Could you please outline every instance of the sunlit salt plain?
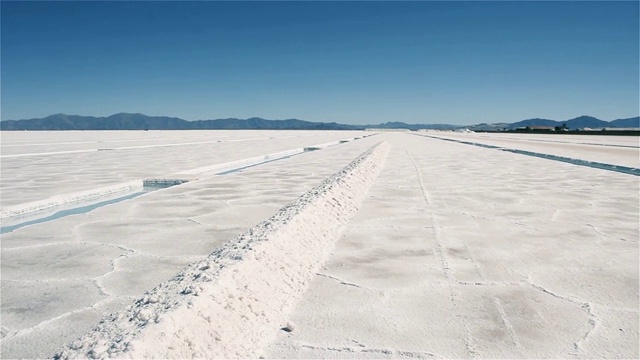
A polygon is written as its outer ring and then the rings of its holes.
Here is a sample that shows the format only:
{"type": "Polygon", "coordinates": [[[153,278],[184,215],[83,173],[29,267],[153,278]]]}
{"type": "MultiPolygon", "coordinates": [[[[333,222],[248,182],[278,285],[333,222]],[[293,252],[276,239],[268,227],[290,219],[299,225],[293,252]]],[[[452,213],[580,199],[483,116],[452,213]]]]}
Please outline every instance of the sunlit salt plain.
{"type": "Polygon", "coordinates": [[[184,179],[191,181],[86,212],[24,227],[2,234],[1,285],[2,357],[123,357],[419,358],[638,358],[639,184],[637,175],[571,164],[444,140],[451,139],[638,168],[638,137],[507,135],[482,134],[260,131],[151,131],[145,132],[2,132],[1,204],[4,209],[138,179],[184,179]],[[216,165],[305,147],[315,149],[219,176],[216,165]],[[225,253],[217,250],[226,245],[233,259],[214,274],[207,273],[225,253]],[[305,252],[307,241],[318,238],[323,246],[305,252]]]}

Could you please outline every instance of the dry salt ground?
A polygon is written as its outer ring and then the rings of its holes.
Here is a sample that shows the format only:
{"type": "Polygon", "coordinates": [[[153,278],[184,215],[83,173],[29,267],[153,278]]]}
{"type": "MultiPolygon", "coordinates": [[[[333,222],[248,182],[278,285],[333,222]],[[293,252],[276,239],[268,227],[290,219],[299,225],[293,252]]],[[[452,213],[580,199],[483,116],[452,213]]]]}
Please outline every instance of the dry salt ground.
{"type": "Polygon", "coordinates": [[[638,358],[639,200],[637,175],[540,158],[445,140],[467,141],[638,169],[638,137],[503,136],[441,133],[383,133],[364,138],[365,132],[141,132],[111,133],[62,133],[65,138],[30,139],[31,134],[2,133],[2,210],[66,194],[136,179],[187,176],[191,181],[77,215],[24,227],[2,235],[1,283],[2,357],[239,358],[638,358]],[[320,144],[332,145],[224,175],[214,175],[218,165],[320,144]],[[37,150],[33,144],[56,143],[56,149],[37,150]],[[107,141],[113,150],[93,151],[107,141]],[[87,174],[83,173],[78,161],[86,161],[87,174]],[[102,180],[99,168],[110,169],[102,180]],[[180,163],[180,151],[190,154],[180,163]]]}
{"type": "Polygon", "coordinates": [[[359,136],[366,133],[360,132],[297,131],[125,131],[0,132],[1,146],[0,162],[1,166],[0,185],[2,196],[0,203],[4,207],[41,200],[57,195],[98,188],[141,178],[162,178],[174,173],[197,170],[209,166],[319,144],[325,144],[347,138],[359,136]]]}

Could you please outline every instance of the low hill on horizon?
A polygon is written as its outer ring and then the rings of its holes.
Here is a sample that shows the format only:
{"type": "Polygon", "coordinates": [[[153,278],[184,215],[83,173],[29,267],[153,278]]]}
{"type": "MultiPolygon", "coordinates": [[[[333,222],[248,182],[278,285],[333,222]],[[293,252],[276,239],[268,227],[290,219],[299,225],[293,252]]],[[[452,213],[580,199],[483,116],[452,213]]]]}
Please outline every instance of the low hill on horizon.
{"type": "Polygon", "coordinates": [[[0,121],[0,130],[154,130],[363,130],[368,128],[385,129],[404,129],[415,130],[426,129],[453,130],[461,128],[467,128],[473,130],[486,130],[513,129],[530,126],[549,126],[553,127],[566,125],[569,129],[614,127],[621,128],[640,128],[640,117],[613,120],[609,122],[588,116],[582,116],[564,121],[535,118],[511,123],[485,124],[462,126],[446,124],[409,124],[402,122],[387,122],[379,124],[365,125],[352,125],[333,122],[314,122],[297,119],[269,120],[257,117],[246,119],[229,118],[223,119],[190,121],[174,117],[150,116],[138,113],[119,113],[106,117],[99,117],[61,114],[56,114],[41,118],[18,120],[8,120],[0,121]]]}
{"type": "Polygon", "coordinates": [[[363,126],[348,125],[333,123],[311,122],[297,119],[275,120],[268,120],[256,117],[247,119],[239,119],[233,118],[223,119],[190,121],[174,117],[150,116],[138,113],[119,113],[106,117],[100,117],[58,114],[51,115],[44,118],[40,118],[20,120],[6,120],[0,122],[0,130],[171,130],[234,129],[269,129],[342,130],[359,129],[363,126]]]}
{"type": "Polygon", "coordinates": [[[606,121],[590,116],[585,115],[562,121],[548,119],[536,118],[528,119],[512,123],[481,124],[465,127],[471,130],[475,130],[479,131],[486,130],[492,131],[504,129],[511,130],[521,128],[537,126],[554,127],[561,127],[565,125],[568,129],[599,128],[640,128],[640,117],[634,117],[630,118],[618,119],[611,121],[606,121]]]}

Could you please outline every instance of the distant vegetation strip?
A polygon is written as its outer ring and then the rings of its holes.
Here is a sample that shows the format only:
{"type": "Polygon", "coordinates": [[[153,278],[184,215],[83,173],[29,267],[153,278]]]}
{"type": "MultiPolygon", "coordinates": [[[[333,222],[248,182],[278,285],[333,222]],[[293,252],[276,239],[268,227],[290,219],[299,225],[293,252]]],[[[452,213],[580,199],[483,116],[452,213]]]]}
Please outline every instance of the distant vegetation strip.
{"type": "Polygon", "coordinates": [[[465,128],[476,131],[486,131],[509,130],[524,128],[544,127],[568,129],[599,128],[640,128],[640,117],[607,121],[588,116],[582,116],[564,121],[558,121],[546,119],[530,119],[512,123],[501,123],[469,125],[463,126],[444,124],[409,124],[402,122],[388,122],[380,124],[362,125],[352,125],[333,122],[314,122],[296,119],[276,120],[269,120],[257,117],[246,119],[229,118],[225,119],[189,121],[180,118],[159,116],[149,116],[142,114],[120,113],[105,117],[99,117],[57,114],[42,118],[19,120],[10,120],[0,121],[0,130],[155,130],[361,130],[373,128],[378,129],[398,129],[419,130],[423,129],[452,130],[465,128]]]}

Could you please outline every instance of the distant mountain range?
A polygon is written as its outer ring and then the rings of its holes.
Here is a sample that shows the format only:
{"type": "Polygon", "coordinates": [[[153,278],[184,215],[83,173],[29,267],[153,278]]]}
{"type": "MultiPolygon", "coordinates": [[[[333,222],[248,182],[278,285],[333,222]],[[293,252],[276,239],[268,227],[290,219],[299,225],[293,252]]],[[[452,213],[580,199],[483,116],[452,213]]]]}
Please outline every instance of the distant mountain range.
{"type": "Polygon", "coordinates": [[[471,130],[478,131],[492,131],[504,129],[510,130],[529,127],[561,127],[566,126],[567,129],[579,129],[590,128],[594,129],[607,128],[640,128],[640,117],[612,120],[614,121],[606,121],[589,116],[581,116],[576,118],[563,121],[558,121],[554,120],[537,118],[524,120],[512,123],[500,123],[488,124],[484,123],[465,127],[471,130]]]}
{"type": "Polygon", "coordinates": [[[640,117],[614,120],[609,122],[588,116],[582,116],[564,121],[558,121],[546,119],[530,119],[512,123],[499,123],[462,126],[443,124],[408,124],[401,122],[389,122],[373,125],[352,125],[335,123],[313,122],[297,119],[275,120],[268,120],[256,117],[247,119],[230,118],[226,119],[188,121],[183,119],[173,117],[149,116],[142,114],[120,113],[105,117],[99,117],[57,114],[42,118],[19,120],[10,120],[0,121],[0,130],[202,130],[206,129],[223,130],[255,129],[260,130],[362,130],[367,128],[390,129],[407,129],[412,130],[427,129],[454,130],[460,128],[467,128],[473,130],[487,130],[510,129],[538,126],[548,126],[553,127],[566,125],[569,129],[594,128],[640,128],[640,117]]]}
{"type": "Polygon", "coordinates": [[[581,116],[576,118],[564,121],[557,121],[545,119],[533,119],[525,120],[510,124],[510,128],[516,128],[530,126],[549,126],[553,127],[566,125],[566,127],[570,129],[587,128],[603,128],[607,127],[616,128],[640,128],[640,117],[613,120],[609,122],[588,116],[581,116]]]}
{"type": "Polygon", "coordinates": [[[352,129],[354,126],[335,123],[326,123],[312,122],[295,119],[279,120],[266,120],[261,118],[239,119],[232,118],[224,119],[189,121],[173,117],[149,116],[142,114],[120,113],[105,117],[99,117],[57,114],[42,118],[23,120],[9,120],[0,122],[0,130],[146,130],[171,130],[226,129],[291,129],[346,130],[352,129]]]}

